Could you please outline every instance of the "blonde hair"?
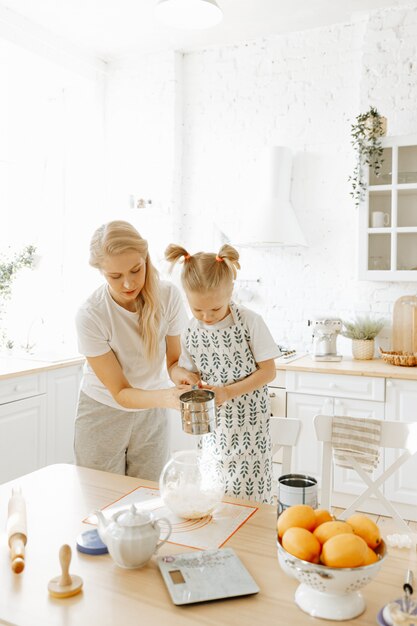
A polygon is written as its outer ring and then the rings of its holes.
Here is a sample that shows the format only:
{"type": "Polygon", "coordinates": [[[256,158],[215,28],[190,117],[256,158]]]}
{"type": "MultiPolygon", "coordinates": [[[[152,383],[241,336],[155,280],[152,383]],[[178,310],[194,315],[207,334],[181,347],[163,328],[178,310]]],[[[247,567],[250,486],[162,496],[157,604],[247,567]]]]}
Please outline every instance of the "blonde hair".
{"type": "Polygon", "coordinates": [[[186,249],[181,246],[174,244],[170,244],[165,251],[165,258],[174,266],[176,262],[183,258],[183,266],[181,276],[182,285],[186,291],[201,293],[215,289],[221,286],[229,285],[232,286],[233,282],[237,275],[237,270],[240,269],[239,258],[239,254],[236,249],[227,244],[222,246],[218,253],[213,253],[199,252],[193,255],[189,254],[186,249]]]}
{"type": "Polygon", "coordinates": [[[151,360],[155,359],[158,353],[161,312],[159,284],[159,274],[151,262],[148,251],[148,243],[131,224],[125,221],[117,220],[102,225],[93,234],[90,244],[90,257],[89,262],[91,266],[100,270],[105,257],[118,255],[128,251],[137,251],[145,261],[146,267],[145,283],[136,301],[136,309],[138,317],[139,334],[143,342],[146,356],[151,360]]]}

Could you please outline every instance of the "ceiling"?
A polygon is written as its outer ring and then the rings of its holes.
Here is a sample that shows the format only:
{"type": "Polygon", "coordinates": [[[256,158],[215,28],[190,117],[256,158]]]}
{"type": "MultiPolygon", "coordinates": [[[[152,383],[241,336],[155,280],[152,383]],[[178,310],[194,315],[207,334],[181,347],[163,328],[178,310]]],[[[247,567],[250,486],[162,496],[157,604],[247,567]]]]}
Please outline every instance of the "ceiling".
{"type": "Polygon", "coordinates": [[[224,13],[224,19],[219,25],[204,31],[194,31],[172,30],[158,23],[154,17],[153,10],[156,0],[0,0],[0,23],[8,22],[15,25],[18,20],[27,26],[41,27],[46,31],[104,60],[108,60],[143,51],[152,51],[172,49],[187,50],[215,44],[228,44],[251,40],[259,37],[307,29],[350,21],[364,12],[378,8],[413,4],[412,0],[216,0],[224,13]]]}

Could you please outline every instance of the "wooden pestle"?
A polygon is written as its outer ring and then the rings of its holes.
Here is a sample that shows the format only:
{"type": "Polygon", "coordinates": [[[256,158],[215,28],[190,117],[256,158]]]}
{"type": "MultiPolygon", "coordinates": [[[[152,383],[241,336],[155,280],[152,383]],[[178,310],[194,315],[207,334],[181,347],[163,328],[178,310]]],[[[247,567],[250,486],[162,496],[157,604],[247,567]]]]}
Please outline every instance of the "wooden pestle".
{"type": "Polygon", "coordinates": [[[25,501],[22,495],[20,486],[12,488],[12,495],[9,500],[8,507],[7,532],[9,546],[11,551],[11,566],[13,572],[18,573],[23,571],[25,564],[25,546],[27,542],[26,517],[26,508],[25,501]]]}
{"type": "Polygon", "coordinates": [[[76,575],[71,576],[69,573],[69,567],[71,560],[72,553],[71,548],[67,543],[61,546],[59,553],[59,557],[61,568],[61,575],[50,580],[48,586],[49,593],[56,598],[65,598],[73,596],[80,592],[83,585],[82,578],[76,575]]]}

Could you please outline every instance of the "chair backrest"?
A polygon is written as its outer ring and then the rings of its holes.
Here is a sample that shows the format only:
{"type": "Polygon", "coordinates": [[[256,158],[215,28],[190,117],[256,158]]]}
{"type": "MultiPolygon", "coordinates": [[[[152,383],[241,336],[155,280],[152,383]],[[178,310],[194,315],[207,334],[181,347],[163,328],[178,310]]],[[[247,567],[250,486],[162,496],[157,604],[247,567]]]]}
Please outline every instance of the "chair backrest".
{"type": "MultiPolygon", "coordinates": [[[[358,496],[350,506],[337,516],[343,519],[347,517],[371,494],[377,497],[382,503],[386,509],[404,530],[409,528],[401,517],[398,512],[379,490],[380,486],[402,465],[416,452],[417,422],[408,423],[397,421],[384,421],[380,422],[381,427],[379,448],[391,448],[405,451],[391,465],[374,480],[363,469],[358,462],[351,458],[348,459],[354,469],[368,487],[362,494],[358,496]]],[[[326,415],[315,415],[314,420],[314,426],[317,438],[323,444],[322,453],[321,490],[320,504],[322,508],[330,509],[333,486],[333,460],[332,429],[333,417],[326,415]]]]}
{"type": "MultiPolygon", "coordinates": [[[[407,449],[410,437],[416,428],[415,423],[410,423],[395,421],[381,421],[381,433],[380,444],[381,448],[407,449]]],[[[332,416],[324,415],[316,415],[314,418],[314,425],[317,437],[319,441],[331,443],[332,435],[332,416]]]]}
{"type": "Polygon", "coordinates": [[[291,473],[292,451],[297,442],[301,426],[301,420],[294,418],[279,417],[271,416],[270,421],[270,428],[272,444],[272,456],[274,457],[278,451],[282,449],[282,461],[281,474],[286,474],[291,473]]]}

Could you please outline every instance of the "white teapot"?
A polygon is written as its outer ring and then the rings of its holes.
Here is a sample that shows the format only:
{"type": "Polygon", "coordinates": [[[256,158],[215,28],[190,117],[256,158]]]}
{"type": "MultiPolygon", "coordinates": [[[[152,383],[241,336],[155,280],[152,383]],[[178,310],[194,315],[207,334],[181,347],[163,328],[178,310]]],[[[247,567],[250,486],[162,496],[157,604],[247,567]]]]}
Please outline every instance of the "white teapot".
{"type": "Polygon", "coordinates": [[[98,522],[98,532],[101,539],[106,545],[111,556],[117,565],[126,568],[139,568],[146,564],[152,556],[168,539],[172,530],[171,524],[167,518],[155,519],[151,513],[137,510],[133,503],[128,509],[124,509],[116,513],[108,520],[100,510],[95,512],[98,522]],[[161,526],[167,527],[167,533],[164,539],[160,540],[161,526]]]}

